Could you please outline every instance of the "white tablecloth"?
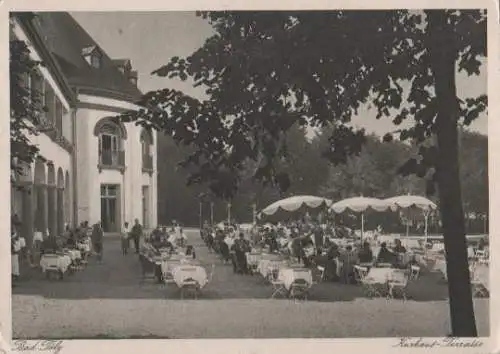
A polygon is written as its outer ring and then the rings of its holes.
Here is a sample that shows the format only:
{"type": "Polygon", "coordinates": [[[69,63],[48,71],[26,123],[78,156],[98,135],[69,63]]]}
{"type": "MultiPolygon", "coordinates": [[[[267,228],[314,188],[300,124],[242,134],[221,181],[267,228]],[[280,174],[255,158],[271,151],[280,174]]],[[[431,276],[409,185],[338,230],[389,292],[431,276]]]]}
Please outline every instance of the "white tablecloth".
{"type": "Polygon", "coordinates": [[[81,256],[81,252],[78,250],[64,250],[64,253],[70,257],[71,261],[73,261],[78,260],[82,258],[81,256]]]}
{"type": "Polygon", "coordinates": [[[184,265],[180,265],[175,267],[172,271],[173,279],[177,286],[181,287],[186,280],[191,279],[197,281],[201,288],[207,284],[208,280],[207,274],[205,269],[200,266],[184,265]]]}
{"type": "Polygon", "coordinates": [[[65,255],[43,255],[41,258],[40,263],[40,267],[41,267],[43,272],[44,272],[50,269],[59,271],[66,272],[68,268],[71,263],[71,259],[69,256],[65,255]]]}
{"type": "Polygon", "coordinates": [[[379,284],[383,284],[387,283],[388,280],[391,279],[393,273],[394,273],[395,269],[389,268],[383,268],[371,267],[366,278],[369,282],[379,284]]]}
{"type": "MultiPolygon", "coordinates": [[[[447,280],[447,268],[446,261],[443,259],[438,259],[435,264],[434,266],[434,270],[441,272],[445,280],[447,280]]],[[[476,267],[476,272],[477,276],[483,276],[484,274],[488,275],[487,271],[485,274],[484,269],[481,265],[476,267]]],[[[469,270],[471,273],[471,277],[474,277],[472,265],[469,265],[469,270]]]]}
{"type": "Polygon", "coordinates": [[[473,278],[482,284],[488,291],[490,290],[489,283],[489,267],[485,265],[479,264],[474,268],[473,278]]]}
{"type": "Polygon", "coordinates": [[[299,268],[293,269],[295,268],[283,268],[279,270],[278,279],[283,282],[286,289],[289,290],[294,281],[300,279],[305,280],[310,287],[313,281],[312,278],[312,274],[310,269],[299,268]]]}
{"type": "Polygon", "coordinates": [[[277,271],[283,266],[283,261],[279,260],[269,260],[263,259],[259,261],[258,268],[259,273],[266,277],[274,270],[277,271]]]}
{"type": "Polygon", "coordinates": [[[257,253],[246,253],[247,264],[250,266],[257,265],[258,267],[259,262],[262,258],[262,255],[257,253]]]}

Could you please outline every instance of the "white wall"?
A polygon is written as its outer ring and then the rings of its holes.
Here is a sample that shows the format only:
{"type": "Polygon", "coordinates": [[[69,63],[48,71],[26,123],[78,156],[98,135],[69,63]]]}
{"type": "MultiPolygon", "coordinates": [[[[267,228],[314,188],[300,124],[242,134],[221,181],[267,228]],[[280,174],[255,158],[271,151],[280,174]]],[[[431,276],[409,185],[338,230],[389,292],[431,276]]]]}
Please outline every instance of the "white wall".
{"type": "MultiPolygon", "coordinates": [[[[68,141],[72,142],[72,124],[70,104],[66,99],[58,85],[57,85],[53,75],[50,72],[45,66],[40,65],[38,68],[44,79],[46,84],[50,85],[54,92],[56,96],[60,101],[66,113],[63,117],[62,124],[62,134],[68,141]]],[[[44,60],[35,49],[32,45],[27,36],[22,29],[15,18],[13,21],[13,31],[16,37],[20,40],[24,41],[28,46],[30,50],[30,58],[35,61],[42,61],[44,60]]]]}
{"type": "MultiPolygon", "coordinates": [[[[118,108],[115,112],[104,110],[98,106],[95,108],[78,108],[77,113],[77,133],[78,148],[77,159],[79,168],[78,173],[79,221],[87,220],[92,223],[100,219],[100,184],[120,184],[121,196],[121,215],[120,220],[123,225],[124,220],[130,223],[136,218],[142,222],[142,185],[148,185],[150,190],[149,220],[152,225],[156,225],[157,215],[157,199],[155,183],[156,173],[151,177],[142,173],[142,153],[140,139],[141,128],[132,123],[125,124],[127,132],[127,138],[123,143],[125,154],[125,162],[126,168],[123,174],[117,170],[104,169],[99,173],[98,166],[98,139],[94,134],[94,129],[97,122],[103,118],[115,116],[121,108],[131,109],[135,106],[125,102],[81,94],[78,98],[80,102],[91,103],[98,105],[105,105],[118,108]]],[[[154,165],[156,169],[156,148],[152,147],[154,165]]]]}

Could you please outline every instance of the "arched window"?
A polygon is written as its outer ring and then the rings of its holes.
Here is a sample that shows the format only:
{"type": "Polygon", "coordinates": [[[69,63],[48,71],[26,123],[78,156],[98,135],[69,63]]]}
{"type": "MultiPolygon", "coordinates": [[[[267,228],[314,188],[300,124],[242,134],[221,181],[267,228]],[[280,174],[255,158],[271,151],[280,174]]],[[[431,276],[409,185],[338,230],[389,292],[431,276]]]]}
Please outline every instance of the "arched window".
{"type": "Polygon", "coordinates": [[[123,146],[123,140],[126,139],[126,130],[123,123],[118,123],[108,118],[104,118],[97,123],[94,132],[98,139],[99,164],[100,168],[106,167],[117,168],[122,168],[125,164],[123,146]]]}
{"type": "Polygon", "coordinates": [[[142,162],[143,170],[151,171],[153,169],[152,156],[153,150],[152,152],[153,144],[153,137],[151,131],[146,129],[143,129],[140,137],[142,153],[142,162]]]}

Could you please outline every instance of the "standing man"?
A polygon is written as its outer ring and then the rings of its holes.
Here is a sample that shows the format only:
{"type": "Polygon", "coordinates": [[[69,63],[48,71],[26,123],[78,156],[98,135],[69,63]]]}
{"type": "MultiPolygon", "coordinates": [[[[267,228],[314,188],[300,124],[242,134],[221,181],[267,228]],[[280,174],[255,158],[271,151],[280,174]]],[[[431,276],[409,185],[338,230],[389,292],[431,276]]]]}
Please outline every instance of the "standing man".
{"type": "Polygon", "coordinates": [[[129,254],[128,253],[130,236],[130,230],[129,223],[127,222],[125,222],[122,231],[122,251],[123,255],[129,254]]]}
{"type": "Polygon", "coordinates": [[[103,231],[101,227],[101,222],[99,221],[93,226],[92,231],[92,235],[91,237],[94,250],[96,252],[98,261],[102,263],[103,253],[103,231]]]}
{"type": "Polygon", "coordinates": [[[135,249],[137,255],[139,252],[139,248],[140,236],[141,238],[143,232],[142,227],[142,225],[140,224],[138,219],[136,218],[133,226],[131,232],[131,237],[133,238],[134,242],[135,249]]]}

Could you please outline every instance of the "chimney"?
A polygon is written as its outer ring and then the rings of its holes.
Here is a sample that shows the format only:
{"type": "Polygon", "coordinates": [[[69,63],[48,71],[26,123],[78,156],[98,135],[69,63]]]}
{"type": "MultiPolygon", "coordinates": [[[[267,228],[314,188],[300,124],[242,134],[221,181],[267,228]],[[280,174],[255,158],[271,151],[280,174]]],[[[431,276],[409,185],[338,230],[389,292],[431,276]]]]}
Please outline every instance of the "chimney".
{"type": "Polygon", "coordinates": [[[136,71],[131,71],[128,76],[129,80],[132,84],[137,86],[138,80],[138,72],[136,71]]]}
{"type": "Polygon", "coordinates": [[[128,59],[114,59],[116,60],[111,60],[121,73],[128,76],[130,69],[131,71],[131,67],[130,60],[128,59]]]}

